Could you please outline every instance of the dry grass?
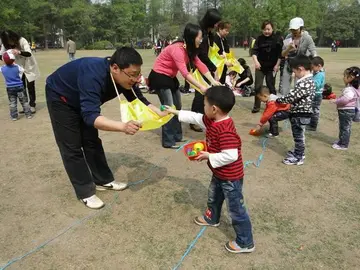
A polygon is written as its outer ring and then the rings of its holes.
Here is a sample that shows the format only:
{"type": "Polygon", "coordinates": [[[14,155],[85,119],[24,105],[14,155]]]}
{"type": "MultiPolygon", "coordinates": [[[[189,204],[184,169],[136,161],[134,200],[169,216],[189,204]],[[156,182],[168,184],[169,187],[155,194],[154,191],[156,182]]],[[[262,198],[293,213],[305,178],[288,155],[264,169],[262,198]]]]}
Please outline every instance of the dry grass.
{"type": "MultiPolygon", "coordinates": [[[[246,201],[252,219],[257,250],[251,255],[229,255],[223,247],[224,243],[235,236],[225,209],[219,229],[208,228],[180,268],[185,269],[358,269],[360,264],[360,187],[359,172],[360,128],[354,124],[350,147],[347,152],[335,152],[330,146],[338,134],[337,114],[334,106],[324,100],[319,132],[307,134],[307,155],[305,165],[298,167],[284,166],[281,162],[284,155],[293,145],[290,129],[285,129],[278,139],[269,140],[263,161],[259,168],[250,167],[246,169],[245,188],[246,201]]],[[[101,133],[109,163],[117,179],[130,182],[148,178],[145,182],[120,193],[107,192],[98,194],[109,206],[55,240],[44,248],[12,265],[7,269],[171,269],[179,260],[189,244],[201,229],[192,222],[193,217],[201,213],[205,207],[210,174],[206,165],[187,161],[183,155],[160,147],[159,130],[152,132],[141,132],[134,136],[112,133],[101,133]]],[[[30,121],[22,119],[14,123],[9,120],[6,94],[2,84],[0,96],[0,121],[2,133],[0,140],[0,210],[1,218],[0,241],[0,265],[4,265],[10,259],[23,254],[56,235],[68,226],[94,212],[87,209],[77,201],[64,169],[54,140],[44,99],[44,83],[47,75],[68,60],[64,51],[38,52],[36,56],[43,75],[37,82],[38,105],[39,110],[35,118],[30,121]]],[[[238,98],[237,105],[232,114],[243,141],[243,160],[254,160],[262,152],[258,139],[248,135],[248,131],[258,120],[258,115],[251,115],[252,98],[238,98]]],[[[358,64],[353,58],[360,53],[357,49],[341,49],[334,55],[327,49],[319,51],[326,61],[327,79],[338,93],[342,86],[342,72],[346,67],[358,64]]],[[[103,114],[113,119],[119,119],[118,103],[114,100],[103,106],[103,114]]],[[[143,73],[148,74],[154,59],[151,51],[142,51],[144,62],[143,73]]],[[[76,56],[108,56],[112,51],[80,51],[76,56]]],[[[195,134],[184,125],[185,136],[192,139],[203,138],[203,134],[195,134]]],[[[183,108],[190,108],[192,96],[183,96],[183,108]]],[[[160,103],[156,96],[150,94],[149,99],[156,104],[160,103]]],[[[245,55],[244,51],[238,49],[237,56],[245,55]]]]}

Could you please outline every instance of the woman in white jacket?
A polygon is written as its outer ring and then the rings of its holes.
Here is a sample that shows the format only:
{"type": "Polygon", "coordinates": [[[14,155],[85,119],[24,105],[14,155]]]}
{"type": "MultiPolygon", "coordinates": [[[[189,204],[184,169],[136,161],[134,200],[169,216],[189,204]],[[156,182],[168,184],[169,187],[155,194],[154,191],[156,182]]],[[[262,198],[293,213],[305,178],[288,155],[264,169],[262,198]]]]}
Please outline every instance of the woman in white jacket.
{"type": "Polygon", "coordinates": [[[36,60],[34,56],[31,51],[31,47],[27,40],[11,30],[6,30],[8,31],[3,31],[0,35],[1,43],[0,56],[7,50],[12,49],[13,53],[16,57],[15,61],[19,65],[24,68],[24,73],[23,77],[24,89],[28,89],[28,95],[25,90],[25,94],[29,97],[29,104],[31,108],[32,113],[36,113],[36,103],[35,80],[39,78],[40,74],[36,60]]]}

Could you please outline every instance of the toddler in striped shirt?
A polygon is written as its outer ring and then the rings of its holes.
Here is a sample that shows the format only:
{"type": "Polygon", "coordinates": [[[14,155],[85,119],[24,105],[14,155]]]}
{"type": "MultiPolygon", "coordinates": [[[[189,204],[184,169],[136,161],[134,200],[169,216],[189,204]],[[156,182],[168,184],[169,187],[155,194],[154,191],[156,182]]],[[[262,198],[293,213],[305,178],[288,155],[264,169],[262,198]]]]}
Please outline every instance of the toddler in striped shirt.
{"type": "Polygon", "coordinates": [[[244,173],[241,152],[241,141],[232,118],[228,115],[235,103],[235,97],[232,90],[224,86],[216,86],[208,89],[205,93],[204,109],[205,115],[189,111],[182,110],[178,111],[171,108],[167,107],[168,112],[179,116],[179,121],[197,125],[204,129],[206,133],[206,141],[208,152],[201,152],[197,159],[199,161],[207,160],[208,165],[213,174],[209,188],[208,197],[207,208],[204,215],[195,218],[194,221],[197,225],[217,227],[220,225],[220,218],[223,201],[225,200],[228,206],[229,214],[232,220],[232,224],[236,233],[236,240],[227,242],[225,247],[229,252],[236,253],[248,253],[255,250],[253,239],[251,222],[245,207],[242,191],[244,173]]]}

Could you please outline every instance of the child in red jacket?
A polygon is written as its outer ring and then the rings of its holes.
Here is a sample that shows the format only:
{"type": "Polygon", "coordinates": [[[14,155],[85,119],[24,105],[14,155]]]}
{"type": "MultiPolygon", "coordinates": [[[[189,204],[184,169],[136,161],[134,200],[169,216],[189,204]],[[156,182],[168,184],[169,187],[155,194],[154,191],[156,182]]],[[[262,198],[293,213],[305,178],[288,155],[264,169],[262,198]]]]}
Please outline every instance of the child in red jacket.
{"type": "Polygon", "coordinates": [[[256,128],[256,132],[259,132],[263,125],[268,121],[270,125],[269,132],[269,137],[276,137],[279,135],[278,126],[278,122],[289,118],[290,104],[280,104],[275,102],[278,96],[271,94],[269,88],[265,86],[263,86],[257,96],[262,102],[266,103],[266,107],[260,120],[260,124],[258,124],[256,128]]]}

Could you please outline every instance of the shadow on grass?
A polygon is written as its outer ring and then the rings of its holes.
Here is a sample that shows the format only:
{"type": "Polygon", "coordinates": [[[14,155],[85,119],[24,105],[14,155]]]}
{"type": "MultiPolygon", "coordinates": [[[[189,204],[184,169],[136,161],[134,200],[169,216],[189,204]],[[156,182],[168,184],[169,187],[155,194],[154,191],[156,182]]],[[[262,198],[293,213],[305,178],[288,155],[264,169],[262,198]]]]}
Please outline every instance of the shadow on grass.
{"type": "Polygon", "coordinates": [[[127,178],[129,183],[134,183],[140,181],[144,181],[136,185],[130,186],[129,189],[136,191],[153,184],[163,179],[167,174],[167,168],[160,166],[162,164],[154,164],[147,161],[139,156],[131,154],[125,153],[107,153],[106,156],[110,167],[113,172],[115,172],[122,166],[129,168],[131,171],[127,173],[127,178]]]}
{"type": "Polygon", "coordinates": [[[309,138],[317,140],[322,142],[328,145],[332,145],[337,138],[332,136],[330,136],[322,132],[316,131],[306,131],[306,136],[310,137],[309,138]]]}

